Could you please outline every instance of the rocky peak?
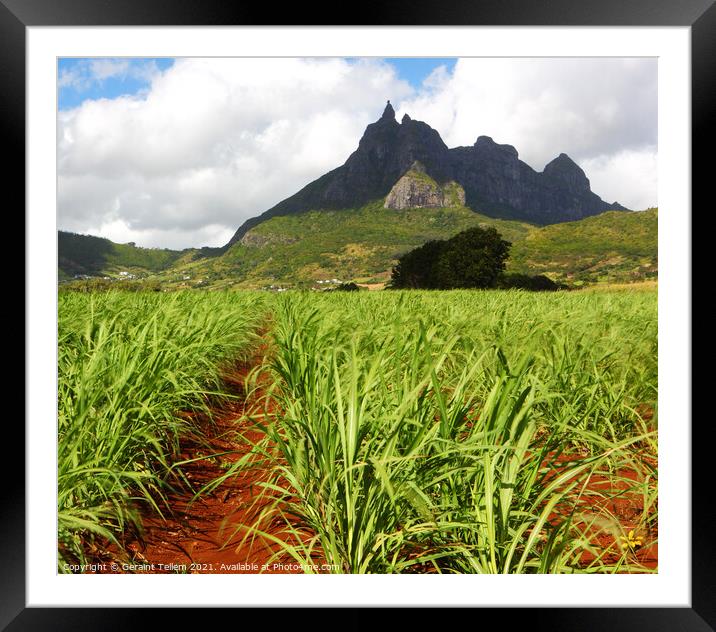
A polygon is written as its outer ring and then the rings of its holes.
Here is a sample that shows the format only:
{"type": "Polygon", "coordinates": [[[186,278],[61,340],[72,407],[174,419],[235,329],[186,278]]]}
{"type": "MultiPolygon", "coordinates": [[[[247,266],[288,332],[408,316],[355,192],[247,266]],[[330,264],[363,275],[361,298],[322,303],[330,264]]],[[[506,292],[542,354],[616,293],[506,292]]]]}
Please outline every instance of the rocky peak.
{"type": "Polygon", "coordinates": [[[590,190],[589,181],[581,168],[565,154],[561,154],[538,173],[520,159],[514,146],[496,143],[490,136],[479,136],[473,146],[448,149],[437,131],[427,124],[404,115],[400,124],[396,121],[394,108],[388,101],[380,118],[367,126],[357,148],[342,165],[325,174],[259,216],[247,220],[237,231],[229,245],[240,239],[254,226],[271,217],[314,210],[355,208],[374,200],[385,199],[388,208],[407,208],[417,206],[451,206],[465,203],[474,210],[498,217],[518,218],[540,224],[570,221],[612,209],[624,209],[616,203],[608,204],[590,190]]]}
{"type": "Polygon", "coordinates": [[[479,147],[483,146],[488,147],[497,145],[493,139],[489,136],[483,135],[479,135],[474,144],[475,147],[479,147]]]}
{"type": "Polygon", "coordinates": [[[380,120],[395,120],[395,112],[389,100],[388,101],[380,120]]]}
{"type": "Polygon", "coordinates": [[[448,176],[447,163],[448,148],[443,142],[438,132],[425,123],[404,117],[401,125],[396,121],[393,107],[388,103],[383,114],[379,120],[367,126],[358,148],[348,159],[341,169],[346,173],[326,191],[327,200],[331,206],[341,206],[349,196],[364,192],[363,199],[355,202],[362,202],[384,196],[401,175],[408,171],[415,161],[419,161],[437,178],[444,180],[448,176]]]}
{"type": "Polygon", "coordinates": [[[518,159],[518,152],[514,146],[507,144],[497,144],[491,137],[482,135],[478,137],[474,145],[475,150],[481,153],[490,154],[501,154],[518,159]]]}
{"type": "Polygon", "coordinates": [[[573,191],[582,191],[590,189],[590,183],[583,170],[565,153],[560,153],[559,156],[546,165],[543,171],[544,175],[566,186],[573,191]]]}

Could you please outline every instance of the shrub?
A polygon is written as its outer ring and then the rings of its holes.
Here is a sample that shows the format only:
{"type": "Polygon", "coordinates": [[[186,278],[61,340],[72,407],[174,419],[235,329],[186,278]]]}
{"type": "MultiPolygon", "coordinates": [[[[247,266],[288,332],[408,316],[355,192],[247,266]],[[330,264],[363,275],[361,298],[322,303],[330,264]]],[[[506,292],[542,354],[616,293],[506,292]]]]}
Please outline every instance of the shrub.
{"type": "Polygon", "coordinates": [[[566,287],[555,282],[545,275],[537,275],[533,276],[525,274],[515,273],[510,273],[501,275],[498,286],[503,289],[523,289],[533,291],[555,291],[566,287]]]}
{"type": "Polygon", "coordinates": [[[336,291],[347,291],[351,292],[360,290],[359,286],[353,282],[349,282],[347,283],[342,283],[335,288],[336,291]]]}

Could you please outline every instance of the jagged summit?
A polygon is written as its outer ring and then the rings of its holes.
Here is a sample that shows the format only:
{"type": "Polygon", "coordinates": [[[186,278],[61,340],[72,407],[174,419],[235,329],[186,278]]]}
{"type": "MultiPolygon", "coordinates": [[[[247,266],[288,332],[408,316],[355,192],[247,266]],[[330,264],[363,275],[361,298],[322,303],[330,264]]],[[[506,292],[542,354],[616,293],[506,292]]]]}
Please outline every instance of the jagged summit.
{"type": "Polygon", "coordinates": [[[563,183],[571,189],[577,191],[583,189],[589,189],[590,183],[583,170],[565,153],[560,153],[558,157],[554,159],[544,167],[543,174],[550,177],[558,180],[563,183]]]}
{"type": "Polygon", "coordinates": [[[248,230],[269,218],[312,210],[357,208],[371,201],[384,199],[416,162],[423,166],[426,173],[441,187],[454,182],[464,193],[464,203],[470,208],[490,216],[518,219],[542,225],[575,220],[610,210],[628,210],[617,203],[608,204],[591,191],[589,181],[582,169],[564,153],[560,154],[539,173],[520,160],[517,149],[511,145],[497,143],[490,136],[479,135],[473,146],[448,149],[437,131],[427,124],[404,115],[400,124],[396,121],[394,108],[388,100],[380,118],[367,126],[357,148],[342,165],[320,177],[264,213],[245,222],[237,231],[227,246],[241,239],[248,230]]]}
{"type": "Polygon", "coordinates": [[[395,121],[395,113],[394,109],[389,99],[381,117],[381,120],[390,119],[395,121]]]}
{"type": "Polygon", "coordinates": [[[507,144],[499,144],[494,141],[492,137],[483,135],[478,137],[473,146],[479,150],[488,152],[495,151],[501,151],[518,157],[519,154],[514,146],[507,144]]]}
{"type": "Polygon", "coordinates": [[[548,169],[579,169],[581,172],[581,168],[565,153],[561,153],[549,163],[545,167],[545,171],[548,169]]]}

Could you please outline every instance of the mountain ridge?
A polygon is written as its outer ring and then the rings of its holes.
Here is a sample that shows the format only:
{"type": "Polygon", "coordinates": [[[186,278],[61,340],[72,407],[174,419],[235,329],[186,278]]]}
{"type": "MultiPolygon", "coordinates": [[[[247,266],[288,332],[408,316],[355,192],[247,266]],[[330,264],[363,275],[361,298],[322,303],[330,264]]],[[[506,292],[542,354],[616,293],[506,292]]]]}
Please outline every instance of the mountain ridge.
{"type": "Polygon", "coordinates": [[[493,217],[513,219],[544,225],[580,219],[609,210],[628,211],[619,202],[607,203],[591,190],[589,181],[583,170],[565,153],[560,154],[539,173],[520,160],[516,147],[496,143],[491,137],[480,135],[472,146],[448,148],[438,133],[426,123],[412,119],[406,114],[399,124],[389,100],[381,117],[367,126],[356,149],[343,164],[311,182],[297,192],[259,215],[244,222],[223,248],[228,249],[254,227],[273,217],[315,210],[336,210],[359,207],[374,200],[386,197],[395,185],[417,162],[424,166],[425,172],[440,185],[452,180],[464,188],[467,207],[493,217]]]}

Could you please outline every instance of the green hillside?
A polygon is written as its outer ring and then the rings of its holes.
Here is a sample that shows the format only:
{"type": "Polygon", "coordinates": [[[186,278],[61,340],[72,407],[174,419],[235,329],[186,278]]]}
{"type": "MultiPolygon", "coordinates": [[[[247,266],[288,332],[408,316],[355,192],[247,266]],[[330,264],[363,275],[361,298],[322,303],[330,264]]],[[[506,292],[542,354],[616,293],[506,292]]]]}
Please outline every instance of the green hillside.
{"type": "Polygon", "coordinates": [[[483,224],[495,225],[507,240],[522,240],[532,228],[529,224],[493,219],[477,214],[464,207],[397,210],[385,209],[381,201],[354,210],[336,211],[316,211],[289,216],[275,217],[252,229],[221,258],[224,271],[250,285],[266,283],[302,283],[335,278],[342,280],[385,281],[396,258],[401,254],[429,240],[447,238],[470,227],[483,224]]]}
{"type": "Polygon", "coordinates": [[[444,239],[473,226],[493,226],[513,245],[507,271],[549,275],[553,279],[573,285],[603,281],[618,282],[655,278],[657,273],[657,209],[637,213],[609,212],[579,221],[540,227],[521,222],[491,218],[474,212],[465,207],[411,209],[400,211],[383,208],[381,201],[359,209],[347,211],[316,211],[303,214],[273,218],[252,229],[217,262],[223,269],[208,274],[215,279],[230,276],[242,285],[255,287],[264,284],[303,284],[326,279],[353,280],[366,283],[386,281],[397,256],[432,239],[444,239]]]}
{"type": "Polygon", "coordinates": [[[639,212],[624,212],[612,211],[578,221],[551,225],[530,231],[524,239],[513,242],[509,265],[510,269],[535,274],[546,274],[556,280],[561,280],[571,284],[579,284],[583,282],[618,282],[656,278],[658,269],[658,210],[654,208],[639,212]]]}
{"type": "Polygon", "coordinates": [[[138,247],[132,244],[119,244],[105,238],[58,231],[58,274],[60,280],[65,280],[78,276],[116,276],[122,271],[138,276],[146,276],[169,268],[173,265],[196,258],[200,252],[212,249],[189,249],[181,251],[138,247]]]}
{"type": "Polygon", "coordinates": [[[134,271],[137,278],[150,280],[165,289],[246,287],[331,287],[334,279],[369,284],[386,283],[398,256],[432,239],[446,239],[473,226],[494,226],[512,245],[507,271],[545,275],[574,287],[599,282],[628,282],[657,278],[657,209],[640,212],[609,212],[579,221],[539,227],[522,222],[491,218],[472,211],[464,206],[399,210],[385,209],[381,200],[355,210],[317,211],[271,218],[255,227],[223,254],[217,249],[175,251],[137,248],[103,239],[60,233],[60,274],[110,275],[116,278],[120,271],[134,271]]]}

